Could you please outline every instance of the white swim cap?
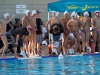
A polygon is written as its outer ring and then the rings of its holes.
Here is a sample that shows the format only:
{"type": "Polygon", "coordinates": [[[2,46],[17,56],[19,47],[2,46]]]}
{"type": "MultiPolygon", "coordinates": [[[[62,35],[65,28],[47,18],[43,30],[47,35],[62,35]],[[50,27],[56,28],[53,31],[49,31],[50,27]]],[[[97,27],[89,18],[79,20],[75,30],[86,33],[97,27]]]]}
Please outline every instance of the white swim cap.
{"type": "Polygon", "coordinates": [[[52,53],[56,53],[57,55],[57,51],[56,48],[53,48],[52,53]]]}
{"type": "Polygon", "coordinates": [[[70,55],[74,53],[74,50],[73,49],[69,49],[68,51],[68,55],[69,53],[70,55]]]}
{"type": "Polygon", "coordinates": [[[91,48],[89,47],[87,47],[88,52],[91,53],[91,48]]]}
{"type": "Polygon", "coordinates": [[[96,10],[95,13],[99,13],[100,11],[98,10],[96,10]]]}
{"type": "Polygon", "coordinates": [[[5,13],[4,16],[5,20],[9,15],[10,17],[9,13],[5,13]]]}
{"type": "Polygon", "coordinates": [[[83,14],[89,16],[89,13],[87,11],[83,14]]]}
{"type": "Polygon", "coordinates": [[[69,36],[73,38],[74,38],[74,34],[72,33],[70,33],[69,36]]]}
{"type": "Polygon", "coordinates": [[[32,12],[32,16],[33,15],[37,14],[36,10],[33,10],[32,12]]]}
{"type": "Polygon", "coordinates": [[[28,10],[27,9],[25,14],[28,16],[28,13],[31,11],[28,10]]]}
{"type": "Polygon", "coordinates": [[[98,16],[100,13],[100,11],[96,10],[95,12],[96,13],[94,14],[98,16]]]}
{"type": "Polygon", "coordinates": [[[60,13],[58,12],[56,12],[56,16],[59,16],[60,13]]]}
{"type": "Polygon", "coordinates": [[[56,11],[53,11],[51,12],[56,14],[56,11]]]}
{"type": "Polygon", "coordinates": [[[65,10],[64,15],[68,14],[67,10],[66,12],[65,10]]]}
{"type": "Polygon", "coordinates": [[[42,45],[45,44],[43,45],[47,45],[47,41],[45,39],[42,43],[42,45]]]}
{"type": "Polygon", "coordinates": [[[74,11],[73,13],[72,11],[71,17],[74,17],[72,16],[76,17],[77,15],[78,14],[74,11]]]}

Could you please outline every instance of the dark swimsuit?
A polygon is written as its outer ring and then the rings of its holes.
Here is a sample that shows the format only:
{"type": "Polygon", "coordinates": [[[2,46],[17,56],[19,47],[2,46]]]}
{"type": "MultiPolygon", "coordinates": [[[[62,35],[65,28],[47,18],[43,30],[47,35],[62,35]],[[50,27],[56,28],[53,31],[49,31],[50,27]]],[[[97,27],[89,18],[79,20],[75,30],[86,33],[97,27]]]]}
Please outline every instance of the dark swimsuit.
{"type": "Polygon", "coordinates": [[[100,30],[98,29],[92,29],[92,31],[94,31],[98,33],[100,33],[100,30]]]}
{"type": "Polygon", "coordinates": [[[90,31],[88,30],[82,30],[85,34],[90,31]]]}
{"type": "Polygon", "coordinates": [[[80,33],[77,31],[71,32],[75,35],[80,33]]]}
{"type": "Polygon", "coordinates": [[[0,37],[1,39],[2,36],[6,36],[6,34],[1,34],[0,37]]]}

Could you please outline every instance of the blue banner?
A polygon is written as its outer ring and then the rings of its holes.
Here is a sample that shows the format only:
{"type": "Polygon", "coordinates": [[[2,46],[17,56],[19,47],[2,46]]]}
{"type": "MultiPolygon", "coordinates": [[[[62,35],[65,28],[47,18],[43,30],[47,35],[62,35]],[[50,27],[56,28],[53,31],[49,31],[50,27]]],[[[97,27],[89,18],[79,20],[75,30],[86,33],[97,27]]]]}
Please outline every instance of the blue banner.
{"type": "Polygon", "coordinates": [[[67,10],[69,12],[77,11],[78,12],[83,12],[87,11],[90,12],[98,10],[100,10],[100,2],[70,2],[61,1],[57,2],[48,4],[48,11],[50,12],[55,10],[56,11],[63,12],[67,10]]]}

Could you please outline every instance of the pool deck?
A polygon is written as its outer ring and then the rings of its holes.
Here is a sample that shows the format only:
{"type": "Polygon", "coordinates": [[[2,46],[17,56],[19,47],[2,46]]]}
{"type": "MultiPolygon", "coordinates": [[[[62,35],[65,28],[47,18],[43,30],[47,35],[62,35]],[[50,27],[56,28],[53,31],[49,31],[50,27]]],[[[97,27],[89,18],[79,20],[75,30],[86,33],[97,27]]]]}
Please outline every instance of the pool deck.
{"type": "MultiPolygon", "coordinates": [[[[97,53],[93,54],[81,54],[71,55],[67,55],[64,57],[69,56],[91,56],[100,55],[100,53],[95,52],[97,53]]],[[[8,53],[7,55],[6,53],[3,59],[10,58],[15,58],[14,53],[8,53]]],[[[44,58],[53,57],[58,57],[56,56],[43,56],[40,58],[44,58]]],[[[34,56],[32,56],[36,58],[38,57],[34,56]]],[[[3,58],[0,58],[0,60],[1,59],[3,58]]],[[[29,58],[31,58],[30,56],[29,58]]],[[[1,56],[1,53],[0,55],[1,56]]]]}
{"type": "MultiPolygon", "coordinates": [[[[10,57],[15,57],[13,52],[12,54],[10,53],[4,55],[5,58],[10,57]]],[[[0,55],[1,57],[1,53],[0,55]]]]}

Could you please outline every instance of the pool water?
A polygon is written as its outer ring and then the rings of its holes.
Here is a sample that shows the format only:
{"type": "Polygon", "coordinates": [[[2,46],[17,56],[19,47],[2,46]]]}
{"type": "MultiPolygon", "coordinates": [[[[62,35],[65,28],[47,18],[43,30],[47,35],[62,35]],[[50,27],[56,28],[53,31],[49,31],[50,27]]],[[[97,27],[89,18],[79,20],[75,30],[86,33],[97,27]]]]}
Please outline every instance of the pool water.
{"type": "Polygon", "coordinates": [[[56,57],[45,58],[29,59],[13,60],[0,60],[0,75],[100,75],[100,55],[96,55],[98,56],[67,56],[63,58],[65,59],[59,59],[56,57]]]}

